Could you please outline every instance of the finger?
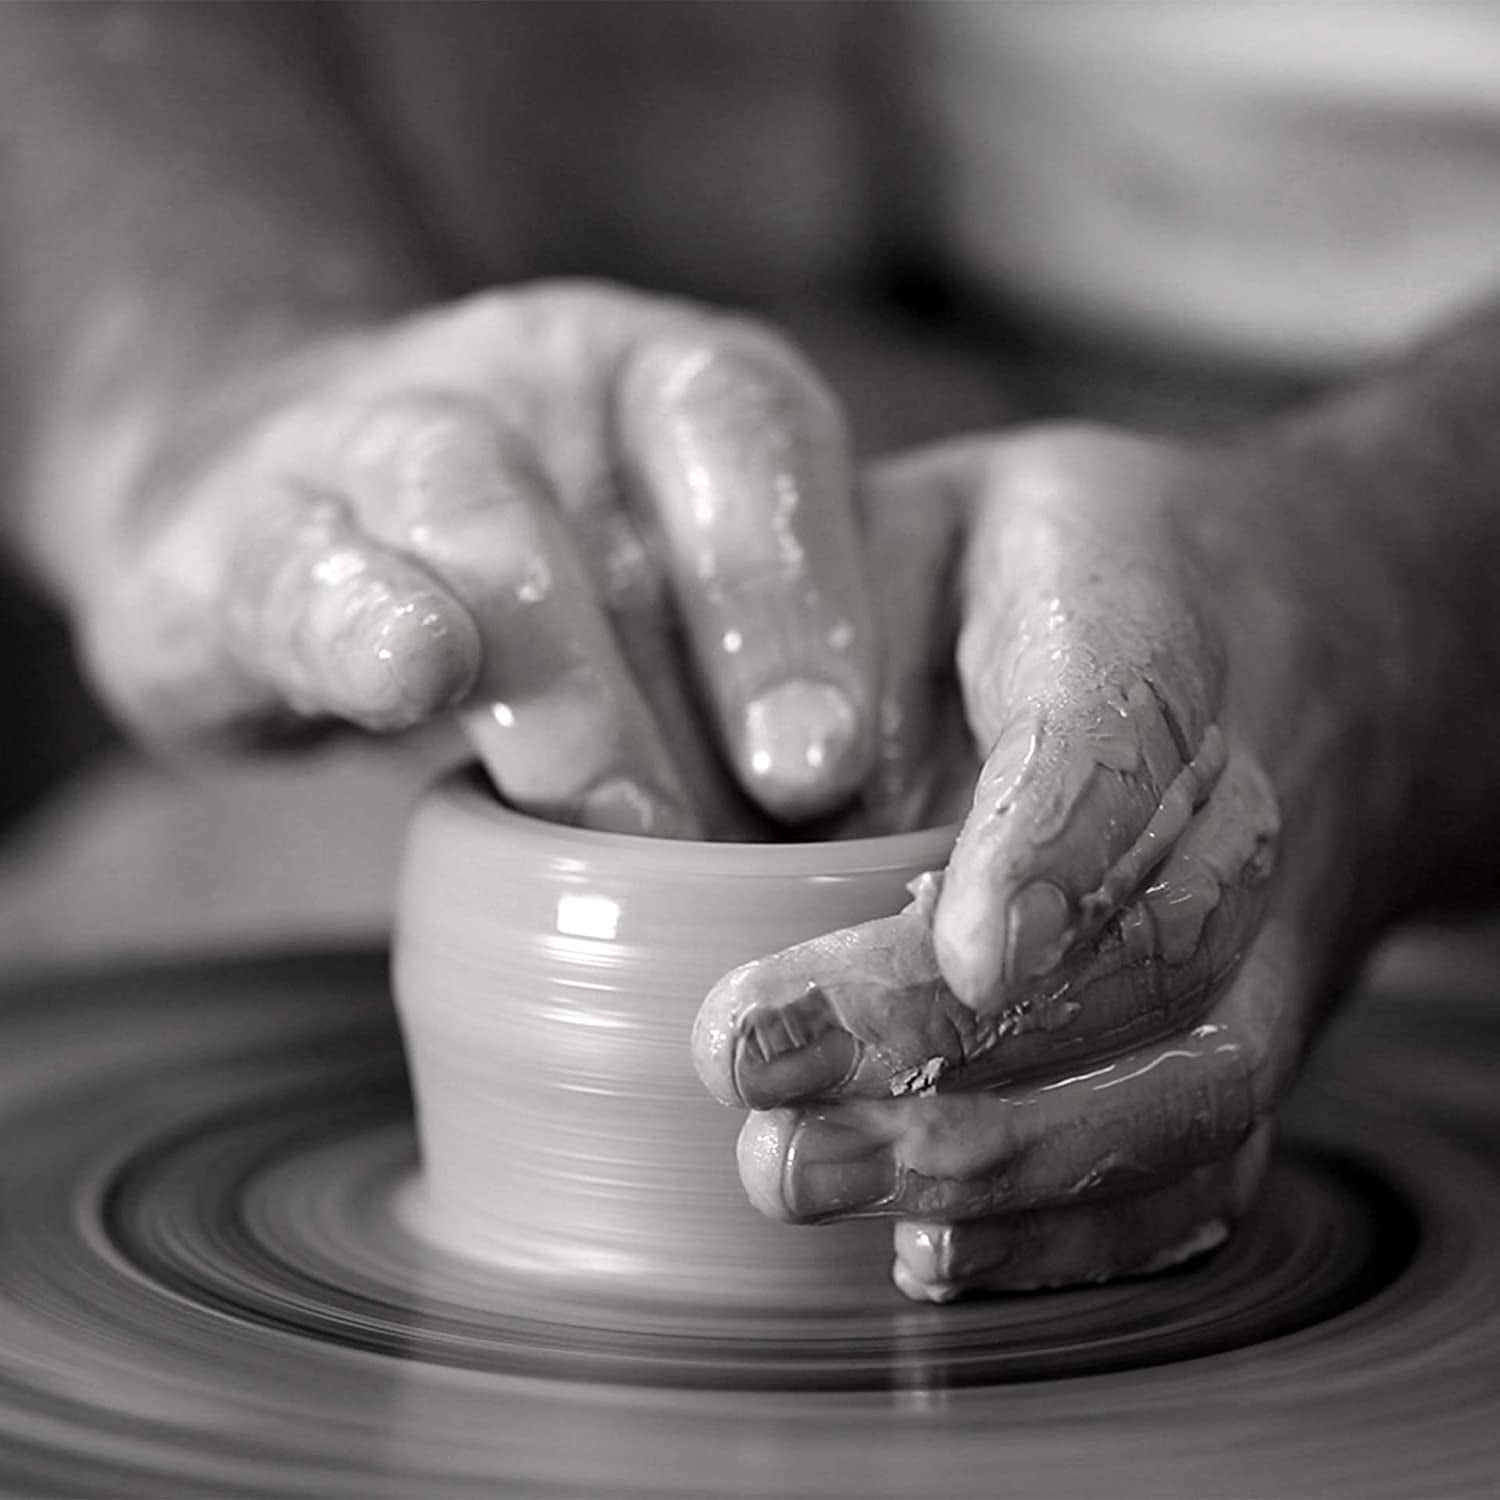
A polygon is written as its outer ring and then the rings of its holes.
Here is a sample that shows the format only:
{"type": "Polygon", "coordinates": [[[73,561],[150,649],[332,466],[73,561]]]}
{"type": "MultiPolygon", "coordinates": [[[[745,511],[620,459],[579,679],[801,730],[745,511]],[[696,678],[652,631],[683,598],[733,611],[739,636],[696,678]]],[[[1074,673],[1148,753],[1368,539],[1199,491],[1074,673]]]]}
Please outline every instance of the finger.
{"type": "Polygon", "coordinates": [[[1277,830],[1276,802],[1264,775],[1249,757],[1237,755],[1148,888],[1108,926],[1091,948],[1076,952],[1045,982],[1022,989],[1000,1010],[976,1012],[956,999],[942,978],[930,926],[937,891],[934,877],[905,913],[802,944],[739,968],[718,983],[703,1004],[694,1033],[694,1058],[707,1088],[725,1102],[759,1109],[839,1097],[887,1098],[916,1092],[993,1086],[1172,1035],[1195,1020],[1242,956],[1263,914],[1277,830]]]}
{"type": "Polygon", "coordinates": [[[1271,1126],[1264,1125],[1227,1161],[1209,1163],[1162,1187],[1101,1200],[961,1222],[905,1221],[895,1226],[896,1285],[912,1299],[944,1302],[966,1293],[1035,1290],[1153,1273],[1202,1255],[1223,1243],[1252,1200],[1269,1156],[1271,1126]]]}
{"type": "Polygon", "coordinates": [[[830,831],[836,836],[864,836],[957,822],[966,808],[978,767],[959,698],[954,652],[957,629],[957,569],[962,538],[962,515],[949,477],[924,455],[876,463],[863,475],[857,494],[869,577],[880,581],[871,594],[880,653],[875,759],[854,803],[830,831]]]}
{"type": "Polygon", "coordinates": [[[1205,1021],[1186,1033],[1069,1076],[1015,1090],[958,1092],[753,1113],[741,1134],[741,1176],[753,1203],[772,1216],[796,1222],[874,1215],[960,1220],[1076,1202],[1149,1188],[1232,1152],[1267,1115],[1286,1080],[1300,1039],[1295,1033],[1293,983],[1282,965],[1257,948],[1205,1021]]]}
{"type": "Polygon", "coordinates": [[[467,611],[428,569],[363,533],[339,500],[292,499],[261,514],[241,537],[235,567],[227,576],[223,610],[229,652],[248,676],[297,713],[309,717],[332,715],[378,731],[399,730],[452,706],[470,688],[478,668],[481,644],[467,611]]]}
{"type": "Polygon", "coordinates": [[[716,748],[712,734],[705,732],[702,708],[692,680],[692,668],[672,606],[661,563],[624,507],[610,500],[568,517],[575,539],[623,657],[669,750],[689,803],[702,822],[702,837],[720,841],[758,842],[776,836],[768,817],[745,796],[716,748]]]}
{"type": "Polygon", "coordinates": [[[876,641],[852,501],[852,473],[847,434],[836,402],[801,356],[775,336],[742,321],[704,319],[672,325],[644,339],[626,364],[619,391],[620,434],[634,498],[659,531],[692,652],[731,763],[743,787],[774,816],[792,822],[826,810],[850,795],[868,771],[874,746],[876,641]]]}
{"type": "Polygon", "coordinates": [[[817,938],[731,971],[714,986],[699,1011],[692,1038],[693,1061],[706,1088],[723,1103],[761,1110],[811,1100],[866,1096],[885,1098],[935,1086],[945,1074],[982,1051],[983,1018],[955,998],[941,979],[931,941],[930,912],[934,876],[917,883],[918,897],[904,913],[817,938]]]}
{"type": "Polygon", "coordinates": [[[1161,474],[1142,443],[1082,436],[1071,442],[1054,436],[1017,444],[973,481],[981,490],[980,514],[965,573],[965,617],[958,658],[972,727],[987,758],[955,851],[936,916],[936,943],[944,971],[960,999],[981,1009],[1003,1004],[1014,989],[1053,970],[1069,948],[1088,941],[1133,894],[1173,845],[1223,770],[1226,746],[1214,720],[1222,690],[1218,653],[1195,609],[1160,508],[1161,474]]]}
{"type": "Polygon", "coordinates": [[[699,830],[675,767],[620,651],[539,463],[524,438],[501,427],[485,409],[450,395],[388,400],[363,412],[340,438],[335,449],[336,472],[370,530],[409,552],[446,583],[472,616],[480,641],[480,670],[463,714],[464,724],[501,792],[518,807],[552,819],[628,832],[691,837],[699,830]]]}

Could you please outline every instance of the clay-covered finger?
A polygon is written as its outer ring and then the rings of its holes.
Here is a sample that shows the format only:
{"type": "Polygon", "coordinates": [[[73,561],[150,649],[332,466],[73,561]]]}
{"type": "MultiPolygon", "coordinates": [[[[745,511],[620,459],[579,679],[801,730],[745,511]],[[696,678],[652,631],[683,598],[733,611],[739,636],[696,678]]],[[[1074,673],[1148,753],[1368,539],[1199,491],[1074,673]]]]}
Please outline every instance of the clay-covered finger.
{"type": "Polygon", "coordinates": [[[480,639],[468,612],[430,570],[365,533],[352,518],[348,505],[333,498],[290,499],[260,515],[241,538],[236,566],[229,576],[223,609],[230,650],[239,665],[299,715],[340,717],[374,730],[401,729],[452,706],[470,689],[479,666],[480,639]]]}
{"type": "Polygon", "coordinates": [[[707,1088],[724,1102],[762,1109],[836,1097],[890,1098],[918,1092],[994,1086],[1169,1036],[1197,1018],[1241,958],[1261,919],[1272,869],[1278,821],[1274,794],[1252,758],[1238,754],[1150,884],[1098,937],[1040,984],[1020,987],[1000,1009],[976,1012],[957,999],[945,983],[932,937],[931,914],[937,899],[937,876],[919,883],[917,897],[904,913],[805,943],[743,966],[721,979],[704,1002],[694,1033],[694,1059],[707,1088]]]}
{"type": "Polygon", "coordinates": [[[951,995],[938,972],[930,931],[930,900],[918,900],[904,913],[824,936],[738,968],[719,981],[702,1005],[693,1032],[693,1057],[702,1082],[722,1102],[756,1109],[839,1096],[884,1098],[931,1086],[980,1050],[983,1019],[951,995]]]}
{"type": "Polygon", "coordinates": [[[850,446],[839,406],[805,360],[782,340],[748,322],[724,319],[678,320],[644,339],[625,365],[618,394],[620,432],[633,498],[659,536],[701,682],[716,717],[726,754],[742,786],[773,816],[793,822],[824,812],[848,797],[868,773],[874,748],[877,658],[874,627],[853,503],[850,446]]]}
{"type": "Polygon", "coordinates": [[[518,807],[557,820],[628,832],[692,837],[699,829],[670,754],[631,674],[541,466],[523,436],[500,426],[483,408],[457,397],[435,396],[386,402],[351,424],[338,449],[338,470],[368,526],[418,559],[464,603],[477,628],[481,652],[478,674],[462,713],[465,726],[501,792],[518,807]]]}
{"type": "Polygon", "coordinates": [[[1020,1088],[952,1092],[752,1113],[740,1137],[740,1173],[750,1200],[772,1217],[800,1223],[869,1215],[966,1220],[1143,1190],[1230,1154],[1265,1119],[1284,1086],[1302,1038],[1286,1021],[1299,1001],[1285,965],[1263,947],[1251,955],[1206,1019],[1181,1035],[1020,1088]]]}
{"type": "Polygon", "coordinates": [[[1022,1291],[1081,1284],[1156,1272],[1200,1256],[1223,1243],[1250,1203],[1263,1174],[1271,1139],[1271,1125],[1262,1125],[1230,1159],[1202,1166],[1163,1186],[1104,1199],[958,1222],[911,1220],[896,1225],[894,1281],[912,1299],[945,1302],[969,1293],[1022,1291]]]}
{"type": "Polygon", "coordinates": [[[970,721],[986,760],[951,864],[936,918],[936,938],[945,974],[963,1001],[982,1009],[1000,1006],[1021,987],[1053,971],[1071,947],[1087,942],[1135,894],[1179,838],[1223,771],[1227,747],[1216,719],[1222,691],[1219,651],[1199,616],[1177,544],[1153,487],[1160,482],[1130,440],[1053,438],[1020,443],[976,476],[978,519],[967,562],[959,664],[970,721]]]}
{"type": "Polygon", "coordinates": [[[866,836],[958,822],[967,807],[978,767],[958,692],[953,650],[958,627],[957,567],[963,538],[961,506],[947,474],[927,453],[873,464],[861,476],[857,494],[869,576],[880,583],[871,593],[880,651],[879,691],[875,719],[876,748],[873,766],[835,835],[866,836]]]}

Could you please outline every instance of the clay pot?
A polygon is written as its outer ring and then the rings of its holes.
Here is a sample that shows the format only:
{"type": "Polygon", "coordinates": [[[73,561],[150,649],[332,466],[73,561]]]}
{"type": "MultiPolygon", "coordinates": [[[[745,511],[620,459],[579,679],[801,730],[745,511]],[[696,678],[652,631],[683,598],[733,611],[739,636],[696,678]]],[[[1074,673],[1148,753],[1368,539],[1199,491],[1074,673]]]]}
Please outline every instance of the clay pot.
{"type": "Polygon", "coordinates": [[[580,1291],[825,1308],[887,1295],[891,1255],[889,1227],[872,1222],[813,1228],[782,1226],[763,1217],[744,1199],[734,1146],[744,1116],[711,1100],[694,1073],[688,1043],[699,1002],[719,975],[745,961],[835,928],[897,911],[907,902],[906,882],[945,861],[952,829],[846,842],[770,845],[679,842],[591,832],[538,821],[501,807],[476,770],[449,775],[430,793],[415,818],[405,865],[396,932],[395,984],[415,1091],[425,1172],[425,1230],[451,1248],[515,1273],[576,1282],[580,1291]]]}

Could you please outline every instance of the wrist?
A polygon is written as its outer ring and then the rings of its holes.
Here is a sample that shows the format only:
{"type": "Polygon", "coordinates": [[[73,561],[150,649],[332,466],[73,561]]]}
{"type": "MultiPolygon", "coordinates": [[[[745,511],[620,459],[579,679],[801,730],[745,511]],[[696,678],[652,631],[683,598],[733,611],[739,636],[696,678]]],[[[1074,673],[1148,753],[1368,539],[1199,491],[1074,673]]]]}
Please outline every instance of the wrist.
{"type": "Polygon", "coordinates": [[[1241,557],[1229,597],[1239,657],[1259,656],[1259,673],[1277,678],[1274,700],[1267,689],[1251,704],[1268,769],[1285,797],[1316,800],[1321,807],[1291,807],[1288,820],[1310,821],[1330,845],[1324,866],[1343,889],[1319,892],[1322,913],[1342,892],[1350,925],[1368,931],[1418,911],[1470,901],[1493,880],[1491,850],[1500,836],[1500,714],[1494,706],[1496,631],[1487,627],[1499,547],[1486,511],[1469,512],[1465,496],[1414,452],[1410,411],[1398,381],[1352,389],[1237,440],[1228,451],[1241,557]]]}

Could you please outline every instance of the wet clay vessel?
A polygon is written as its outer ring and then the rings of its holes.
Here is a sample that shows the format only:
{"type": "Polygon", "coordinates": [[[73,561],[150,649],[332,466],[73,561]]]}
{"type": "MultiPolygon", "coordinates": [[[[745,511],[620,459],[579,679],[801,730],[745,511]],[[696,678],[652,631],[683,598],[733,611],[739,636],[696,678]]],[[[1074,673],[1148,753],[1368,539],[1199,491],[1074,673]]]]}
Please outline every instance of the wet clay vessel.
{"type": "Polygon", "coordinates": [[[854,1306],[889,1295],[890,1229],[875,1222],[797,1229],[764,1219],[744,1198],[734,1160],[742,1115],[711,1100],[695,1075],[688,1045],[698,1005],[716,978],[742,962],[833,929],[900,910],[910,879],[945,862],[952,829],[821,844],[700,843],[597,833],[535,820],[502,807],[477,771],[453,773],[429,794],[413,823],[399,904],[394,965],[396,992],[415,1093],[426,1183],[415,1204],[425,1233],[504,1272],[576,1283],[580,1292],[755,1305],[854,1306]]]}

